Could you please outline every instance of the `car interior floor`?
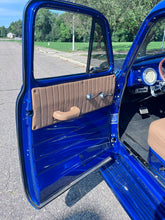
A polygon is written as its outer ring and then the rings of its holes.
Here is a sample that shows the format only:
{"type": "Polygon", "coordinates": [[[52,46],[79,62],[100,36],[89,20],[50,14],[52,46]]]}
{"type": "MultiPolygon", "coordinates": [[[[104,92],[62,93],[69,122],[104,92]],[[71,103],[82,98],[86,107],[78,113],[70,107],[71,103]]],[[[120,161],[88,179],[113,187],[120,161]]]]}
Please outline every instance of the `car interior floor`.
{"type": "Polygon", "coordinates": [[[151,123],[152,122],[158,119],[165,117],[165,106],[164,101],[165,95],[163,95],[156,97],[147,97],[143,95],[135,95],[131,94],[130,95],[128,91],[126,91],[123,97],[121,106],[120,111],[119,130],[119,134],[120,140],[128,146],[132,148],[138,155],[146,161],[148,160],[149,149],[148,140],[148,133],[149,127],[151,123]]]}

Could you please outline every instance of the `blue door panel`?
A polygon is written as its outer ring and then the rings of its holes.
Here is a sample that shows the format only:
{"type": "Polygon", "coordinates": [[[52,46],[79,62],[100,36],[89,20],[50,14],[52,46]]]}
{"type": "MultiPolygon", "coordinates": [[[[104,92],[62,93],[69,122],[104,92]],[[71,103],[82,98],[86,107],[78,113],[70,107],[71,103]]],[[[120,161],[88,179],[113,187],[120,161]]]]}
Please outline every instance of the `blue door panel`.
{"type": "MultiPolygon", "coordinates": [[[[66,160],[73,158],[77,155],[79,155],[79,156],[83,162],[83,156],[85,159],[85,153],[90,153],[95,156],[96,152],[95,154],[96,149],[102,149],[102,147],[99,147],[106,141],[99,138],[97,139],[98,138],[90,140],[83,140],[76,143],[70,145],[66,145],[67,147],[64,146],[63,149],[61,146],[61,148],[58,152],[56,151],[47,155],[36,161],[35,160],[37,173],[44,172],[44,170],[50,169],[51,167],[56,166],[59,162],[60,160],[60,163],[65,163],[66,160]]],[[[49,145],[45,145],[45,147],[49,147],[49,145]]],[[[107,138],[107,143],[109,143],[108,140],[107,138]]]]}
{"type": "MultiPolygon", "coordinates": [[[[32,131],[28,124],[31,119],[26,116],[22,123],[22,127],[26,127],[29,129],[23,131],[23,138],[27,140],[22,153],[25,165],[26,173],[27,176],[24,177],[24,181],[27,181],[27,190],[29,194],[29,200],[35,207],[39,208],[49,201],[52,195],[60,193],[64,186],[69,185],[83,174],[104,160],[111,155],[112,147],[110,143],[110,135],[111,131],[110,122],[111,105],[101,109],[84,115],[77,119],[59,123],[40,129],[32,131]]],[[[20,101],[18,106],[22,104],[20,101]]],[[[23,107],[21,111],[25,111],[23,107]]]]}
{"type": "MultiPolygon", "coordinates": [[[[34,147],[34,160],[36,160],[36,161],[42,158],[44,158],[51,154],[55,154],[53,153],[59,154],[61,153],[61,149],[62,147],[63,151],[67,152],[71,151],[70,148],[71,146],[73,150],[77,150],[75,149],[80,150],[75,147],[79,144],[81,144],[81,146],[84,150],[84,145],[88,145],[87,140],[89,140],[89,142],[94,141],[97,143],[106,141],[105,140],[105,137],[101,138],[98,138],[98,134],[96,133],[89,133],[80,136],[78,140],[77,137],[77,135],[73,136],[71,136],[69,140],[67,139],[65,140],[64,138],[62,141],[64,147],[61,146],[61,138],[58,140],[52,140],[49,142],[44,143],[34,147]],[[92,134],[92,139],[91,137],[92,134]],[[50,147],[47,147],[48,146],[50,147]]],[[[107,141],[109,142],[108,138],[107,141]]]]}
{"type": "MultiPolygon", "coordinates": [[[[94,158],[98,157],[102,155],[101,160],[104,158],[103,154],[109,151],[111,147],[109,141],[109,137],[110,129],[109,122],[110,106],[107,107],[94,112],[83,115],[80,119],[72,120],[68,122],[64,122],[41,129],[36,130],[33,135],[34,139],[33,141],[34,145],[33,147],[34,161],[35,168],[40,190],[53,184],[57,180],[64,179],[69,184],[74,169],[80,170],[74,174],[74,180],[79,174],[84,172],[84,167],[90,161],[94,158]],[[42,138],[42,141],[37,139],[37,133],[41,134],[43,131],[44,142],[42,138]],[[44,130],[50,131],[47,141],[44,130]],[[41,141],[37,145],[35,141],[41,141]],[[62,125],[63,129],[59,129],[62,125]],[[55,135],[57,130],[58,135],[55,135]]],[[[95,161],[98,163],[98,160],[95,161]]],[[[89,169],[91,168],[89,165],[89,169]]]]}
{"type": "MultiPolygon", "coordinates": [[[[59,140],[57,139],[63,138],[64,142],[69,140],[63,137],[72,137],[72,135],[75,139],[77,135],[82,135],[80,136],[88,135],[90,136],[91,131],[93,135],[94,131],[96,134],[100,133],[102,137],[107,136],[107,132],[110,130],[104,131],[104,129],[108,129],[110,122],[110,117],[109,119],[110,113],[110,106],[103,108],[94,112],[94,116],[93,112],[86,114],[82,116],[77,120],[72,120],[65,122],[61,122],[57,124],[44,128],[37,130],[32,131],[33,141],[33,146],[35,146],[48,142],[55,140],[54,139],[59,140]],[[96,117],[94,118],[91,117],[96,117]],[[63,135],[62,137],[60,136],[63,135]]],[[[76,138],[79,139],[80,137],[76,138]]]]}
{"type": "Polygon", "coordinates": [[[59,170],[56,169],[57,173],[56,173],[53,172],[53,170],[50,172],[44,173],[38,176],[38,180],[40,183],[40,202],[41,204],[50,199],[48,198],[55,194],[58,195],[58,191],[59,192],[67,185],[68,185],[79,178],[85,172],[89,170],[101,161],[110,156],[111,150],[109,150],[95,156],[98,156],[90,159],[92,160],[82,166],[80,166],[79,156],[78,158],[78,156],[74,158],[75,160],[74,165],[72,159],[68,161],[65,165],[63,164],[65,167],[59,166],[59,170]],[[58,175],[58,171],[60,171],[62,174],[61,178],[59,180],[56,176],[56,174],[58,175]],[[47,182],[45,182],[45,177],[47,180],[47,182]],[[69,168],[67,169],[66,169],[66,165],[69,168]],[[52,171],[53,173],[53,177],[52,175],[52,171]]]}

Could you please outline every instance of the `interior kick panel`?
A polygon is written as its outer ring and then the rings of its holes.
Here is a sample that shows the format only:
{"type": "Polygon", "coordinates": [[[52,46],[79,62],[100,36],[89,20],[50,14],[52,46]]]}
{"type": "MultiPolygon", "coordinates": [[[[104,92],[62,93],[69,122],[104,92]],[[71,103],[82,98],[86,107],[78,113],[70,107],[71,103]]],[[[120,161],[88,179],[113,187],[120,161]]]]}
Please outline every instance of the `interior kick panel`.
{"type": "Polygon", "coordinates": [[[33,112],[32,123],[32,130],[36,130],[55,123],[60,121],[53,119],[53,113],[57,111],[66,112],[70,111],[70,109],[74,106],[80,109],[80,115],[97,110],[112,104],[113,99],[115,87],[115,75],[106,76],[73,82],[44,87],[39,87],[31,89],[32,99],[33,112]],[[92,99],[88,99],[89,96],[92,99]]]}

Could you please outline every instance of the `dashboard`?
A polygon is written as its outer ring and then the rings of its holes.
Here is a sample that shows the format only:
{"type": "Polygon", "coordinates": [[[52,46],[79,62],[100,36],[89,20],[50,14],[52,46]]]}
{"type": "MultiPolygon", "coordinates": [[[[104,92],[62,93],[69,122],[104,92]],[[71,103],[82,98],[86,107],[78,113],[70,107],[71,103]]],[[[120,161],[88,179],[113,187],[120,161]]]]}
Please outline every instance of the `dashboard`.
{"type": "Polygon", "coordinates": [[[162,59],[164,59],[161,57],[159,58],[140,60],[137,60],[134,64],[130,72],[127,82],[127,87],[131,93],[136,94],[148,93],[151,95],[156,97],[157,96],[165,92],[165,83],[164,79],[165,69],[163,66],[165,63],[162,59]],[[162,71],[161,71],[160,70],[160,66],[161,68],[162,71]],[[160,73],[161,72],[162,72],[162,74],[160,73]]]}

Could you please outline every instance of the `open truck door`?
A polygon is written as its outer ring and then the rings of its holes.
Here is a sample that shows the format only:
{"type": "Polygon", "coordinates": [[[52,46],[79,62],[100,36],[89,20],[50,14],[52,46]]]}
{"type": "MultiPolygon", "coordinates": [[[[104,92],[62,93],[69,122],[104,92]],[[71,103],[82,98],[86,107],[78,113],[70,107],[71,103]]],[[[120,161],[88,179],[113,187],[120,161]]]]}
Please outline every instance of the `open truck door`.
{"type": "Polygon", "coordinates": [[[111,106],[113,101],[115,90],[115,76],[113,73],[113,58],[109,25],[105,17],[97,11],[87,7],[63,1],[41,1],[35,0],[28,3],[25,9],[24,15],[23,38],[23,86],[18,98],[16,107],[17,121],[17,130],[22,168],[23,178],[26,193],[29,200],[35,207],[39,208],[63,192],[82,178],[111,160],[110,154],[112,147],[110,139],[111,134],[111,130],[110,126],[111,122],[111,106]],[[89,45],[87,62],[85,72],[72,75],[68,75],[67,70],[65,76],[56,77],[57,71],[52,78],[35,78],[34,63],[34,56],[35,20],[37,12],[43,9],[61,11],[64,13],[71,13],[85,18],[84,22],[89,23],[90,27],[89,45]],[[96,43],[95,31],[99,29],[103,51],[95,51],[96,43]],[[96,60],[100,63],[92,66],[92,60],[97,56],[104,57],[96,60]]]}

